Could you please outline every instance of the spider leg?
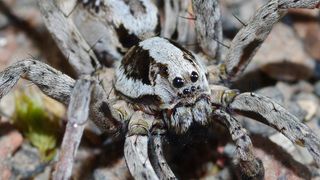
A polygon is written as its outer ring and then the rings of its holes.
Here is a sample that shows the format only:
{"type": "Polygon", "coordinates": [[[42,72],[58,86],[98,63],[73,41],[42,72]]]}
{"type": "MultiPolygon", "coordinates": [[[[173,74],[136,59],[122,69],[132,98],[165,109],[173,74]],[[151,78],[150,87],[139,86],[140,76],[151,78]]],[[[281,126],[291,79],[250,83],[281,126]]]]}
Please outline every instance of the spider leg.
{"type": "Polygon", "coordinates": [[[157,175],[152,166],[148,156],[148,145],[149,137],[144,135],[133,135],[131,136],[127,136],[125,142],[124,153],[127,165],[132,176],[136,179],[159,179],[157,175]]]}
{"type": "Polygon", "coordinates": [[[243,94],[236,95],[227,107],[229,109],[234,112],[257,120],[265,124],[274,128],[283,134],[289,139],[293,142],[299,145],[305,146],[311,154],[319,167],[320,165],[320,140],[310,128],[304,124],[300,122],[295,116],[291,114],[284,108],[280,105],[273,101],[269,98],[253,93],[241,93],[243,94]]]}
{"type": "Polygon", "coordinates": [[[54,1],[50,0],[38,0],[38,4],[42,15],[47,28],[57,43],[61,51],[67,59],[72,67],[74,68],[78,75],[85,74],[91,74],[96,69],[101,66],[94,53],[89,45],[85,40],[83,36],[82,36],[73,22],[71,18],[66,17],[63,13],[57,6],[54,1]]]}
{"type": "Polygon", "coordinates": [[[9,92],[18,81],[21,78],[23,78],[31,81],[39,87],[44,93],[52,98],[57,100],[62,103],[66,105],[69,103],[70,95],[74,85],[74,80],[68,76],[41,62],[36,60],[29,59],[20,61],[12,65],[0,73],[0,99],[9,92]]]}
{"type": "Polygon", "coordinates": [[[249,21],[248,25],[243,27],[237,34],[232,41],[231,46],[226,56],[226,59],[222,65],[224,72],[221,72],[226,80],[234,80],[237,76],[241,74],[247,66],[257,51],[268,35],[271,31],[274,24],[279,21],[282,16],[286,13],[288,8],[319,8],[320,0],[306,0],[302,1],[286,0],[271,0],[271,1],[257,10],[257,11],[249,21]]]}
{"type": "Polygon", "coordinates": [[[241,172],[242,179],[263,179],[264,175],[264,170],[263,165],[260,159],[256,158],[253,153],[253,149],[251,140],[246,131],[241,125],[239,121],[223,110],[218,109],[213,112],[214,119],[216,119],[220,121],[228,128],[232,138],[235,143],[237,147],[236,152],[237,150],[237,157],[239,157],[239,164],[241,172]]]}
{"type": "MultiPolygon", "coordinates": [[[[125,142],[124,153],[127,165],[132,175],[136,179],[158,179],[163,176],[158,176],[151,163],[149,156],[149,154],[154,154],[154,152],[148,153],[149,147],[148,147],[151,141],[151,147],[154,142],[149,140],[149,136],[151,135],[149,131],[154,127],[157,121],[153,116],[146,114],[141,111],[136,111],[132,116],[129,122],[128,127],[128,131],[127,136],[125,142]]],[[[153,147],[149,149],[154,150],[153,147]]],[[[160,159],[157,156],[156,159],[160,159]]]]}
{"type": "Polygon", "coordinates": [[[88,119],[89,107],[88,101],[90,104],[90,119],[96,122],[96,124],[101,125],[101,129],[108,132],[116,132],[122,125],[120,120],[127,119],[131,112],[126,107],[126,105],[121,100],[116,103],[109,102],[106,93],[101,86],[96,83],[91,87],[91,81],[85,79],[81,79],[76,82],[72,78],[37,60],[28,59],[28,60],[19,61],[1,72],[0,73],[0,99],[10,91],[20,78],[23,78],[29,80],[40,88],[41,91],[52,98],[66,105],[69,104],[68,111],[68,121],[64,138],[62,145],[62,151],[58,164],[55,179],[68,179],[71,173],[73,157],[74,156],[80,141],[84,126],[84,122],[88,119]],[[93,94],[92,101],[90,102],[91,89],[93,90],[93,94]]]}
{"type": "Polygon", "coordinates": [[[62,145],[62,151],[55,179],[68,179],[70,176],[72,167],[73,157],[81,139],[84,123],[87,119],[90,99],[91,86],[91,82],[84,79],[80,79],[75,83],[73,79],[64,74],[41,62],[34,60],[23,60],[12,65],[0,73],[0,98],[1,98],[10,91],[20,78],[24,78],[31,81],[35,84],[47,95],[65,104],[65,105],[69,104],[68,113],[68,123],[66,129],[66,131],[62,145]]]}
{"type": "Polygon", "coordinates": [[[174,1],[168,0],[164,0],[163,3],[163,10],[164,16],[163,14],[164,19],[163,23],[161,27],[161,32],[160,36],[175,40],[176,41],[183,45],[185,45],[189,43],[191,38],[192,39],[195,37],[190,36],[190,33],[194,31],[193,30],[190,26],[190,21],[194,20],[194,18],[192,14],[188,12],[188,8],[190,7],[190,2],[188,1],[180,0],[174,1]],[[178,17],[176,18],[171,18],[173,17],[178,17]]]}
{"type": "Polygon", "coordinates": [[[216,62],[219,62],[221,58],[221,44],[223,40],[222,35],[222,30],[221,15],[220,8],[219,4],[217,0],[206,0],[208,1],[192,0],[193,9],[195,16],[195,23],[198,41],[202,50],[210,57],[216,59],[216,62]]]}
{"type": "Polygon", "coordinates": [[[59,158],[54,175],[54,179],[60,180],[63,179],[70,179],[72,172],[73,163],[76,152],[80,143],[83,132],[85,126],[85,122],[88,120],[90,99],[92,90],[92,81],[88,79],[80,79],[76,81],[75,86],[73,90],[71,95],[67,113],[68,121],[63,139],[61,152],[59,158]]]}
{"type": "Polygon", "coordinates": [[[169,180],[177,179],[171,169],[167,163],[164,156],[162,142],[164,137],[160,134],[156,134],[158,135],[153,135],[150,139],[151,148],[150,156],[151,162],[153,166],[155,171],[160,179],[171,179],[169,180]]]}
{"type": "Polygon", "coordinates": [[[130,135],[132,136],[127,136],[125,142],[124,153],[127,165],[132,176],[136,179],[159,179],[150,162],[148,155],[148,145],[149,137],[144,135],[130,135]]]}

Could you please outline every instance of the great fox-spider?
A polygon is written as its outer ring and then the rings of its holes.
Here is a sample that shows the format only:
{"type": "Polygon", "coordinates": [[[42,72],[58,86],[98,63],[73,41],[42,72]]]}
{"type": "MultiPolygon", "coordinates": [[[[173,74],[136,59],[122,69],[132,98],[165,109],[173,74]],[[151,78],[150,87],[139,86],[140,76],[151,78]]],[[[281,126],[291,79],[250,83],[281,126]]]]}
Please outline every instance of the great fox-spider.
{"type": "MultiPolygon", "coordinates": [[[[237,147],[237,153],[243,178],[262,178],[264,174],[263,163],[253,155],[251,141],[246,131],[231,114],[235,113],[253,118],[278,130],[293,142],[306,147],[315,159],[316,163],[320,166],[320,140],[309,128],[288,112],[281,106],[270,99],[253,93],[240,93],[225,86],[224,82],[231,82],[241,74],[271,30],[273,25],[286,13],[286,9],[293,8],[319,8],[320,0],[272,0],[258,10],[248,24],[240,30],[233,40],[226,56],[220,65],[210,65],[206,66],[198,55],[192,53],[175,42],[161,37],[155,37],[159,24],[156,7],[153,1],[144,0],[122,1],[91,1],[98,5],[99,11],[90,12],[91,16],[105,22],[106,35],[99,43],[104,41],[113,42],[108,45],[92,50],[83,36],[77,29],[69,15],[73,13],[63,1],[38,0],[46,24],[53,37],[80,77],[76,80],[72,79],[47,65],[35,60],[24,60],[12,65],[0,73],[0,98],[10,91],[21,77],[30,80],[40,88],[44,93],[68,106],[68,122],[64,137],[59,161],[53,179],[70,179],[74,155],[79,145],[85,124],[87,119],[94,121],[101,130],[108,132],[126,131],[126,136],[124,153],[127,165],[133,177],[137,179],[177,179],[167,164],[162,152],[162,137],[168,130],[183,135],[194,123],[204,126],[213,121],[220,121],[227,127],[237,147]],[[116,67],[114,80],[107,76],[113,73],[112,69],[104,67],[105,63],[103,58],[96,57],[105,54],[105,59],[114,60],[122,59],[116,67]],[[148,143],[152,148],[152,152],[148,153],[148,143]],[[149,153],[153,158],[153,163],[149,159],[149,153]],[[122,53],[129,49],[123,57],[122,53]]],[[[218,48],[220,39],[221,27],[219,20],[219,4],[213,0],[204,1],[194,0],[193,5],[196,21],[198,40],[202,51],[210,57],[219,56],[218,48]]]]}

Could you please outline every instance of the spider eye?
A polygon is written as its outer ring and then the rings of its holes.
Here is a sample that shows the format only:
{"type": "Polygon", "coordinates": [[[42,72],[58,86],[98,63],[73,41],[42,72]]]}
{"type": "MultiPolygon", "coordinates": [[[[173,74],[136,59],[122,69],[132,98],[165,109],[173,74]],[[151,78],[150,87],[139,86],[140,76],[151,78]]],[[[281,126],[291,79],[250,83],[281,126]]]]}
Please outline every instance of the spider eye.
{"type": "Polygon", "coordinates": [[[192,82],[196,82],[197,81],[199,76],[198,75],[194,70],[191,74],[191,78],[190,76],[192,82]]]}
{"type": "Polygon", "coordinates": [[[184,84],[184,80],[181,78],[177,77],[173,79],[173,86],[177,88],[181,88],[184,84]]]}

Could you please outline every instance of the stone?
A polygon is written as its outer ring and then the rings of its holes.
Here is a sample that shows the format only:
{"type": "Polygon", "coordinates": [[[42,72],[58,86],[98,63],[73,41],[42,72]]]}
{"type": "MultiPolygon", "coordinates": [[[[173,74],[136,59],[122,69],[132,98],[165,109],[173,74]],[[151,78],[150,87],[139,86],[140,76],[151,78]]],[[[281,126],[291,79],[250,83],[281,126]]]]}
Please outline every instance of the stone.
{"type": "Polygon", "coordinates": [[[16,179],[27,179],[32,178],[38,174],[39,174],[44,171],[47,164],[48,163],[45,163],[41,162],[40,156],[38,150],[34,147],[27,143],[24,143],[20,149],[15,154],[11,160],[12,170],[14,175],[16,179]]]}
{"type": "Polygon", "coordinates": [[[107,167],[99,168],[94,171],[94,175],[93,175],[95,180],[105,180],[122,179],[129,179],[131,175],[130,174],[127,167],[124,159],[120,159],[119,161],[112,165],[114,166],[111,167],[107,167]]]}
{"type": "Polygon", "coordinates": [[[311,10],[303,9],[297,9],[293,10],[293,9],[289,11],[289,13],[292,17],[293,25],[294,29],[299,37],[301,38],[304,44],[306,50],[311,56],[312,57],[318,60],[320,60],[320,52],[319,48],[320,44],[320,28],[319,19],[320,13],[318,9],[311,10]]]}
{"type": "Polygon", "coordinates": [[[265,4],[264,0],[227,0],[223,1],[220,1],[221,5],[222,16],[222,22],[225,34],[228,36],[233,35],[244,25],[241,23],[247,23],[253,14],[255,10],[265,4]],[[250,11],[247,10],[250,9],[250,11]]]}
{"type": "Polygon", "coordinates": [[[245,72],[248,73],[259,69],[266,73],[269,76],[275,79],[280,80],[289,81],[293,81],[301,79],[306,79],[312,76],[315,65],[314,61],[306,52],[302,43],[293,30],[289,26],[282,23],[279,23],[275,25],[270,34],[260,48],[245,72]]]}
{"type": "Polygon", "coordinates": [[[299,172],[299,176],[295,171],[298,169],[293,169],[292,165],[287,165],[283,163],[286,161],[284,155],[282,159],[277,159],[279,158],[272,155],[274,154],[269,154],[268,152],[264,150],[259,148],[255,148],[255,152],[257,157],[259,157],[262,161],[264,165],[265,171],[265,175],[264,179],[266,180],[283,179],[296,179],[298,180],[307,179],[311,176],[308,173],[304,172],[299,172]]]}
{"type": "Polygon", "coordinates": [[[316,114],[317,110],[319,106],[319,101],[317,96],[311,93],[308,93],[302,92],[298,94],[292,97],[292,98],[300,107],[300,108],[306,112],[306,115],[304,119],[306,121],[310,121],[316,114]]]}
{"type": "Polygon", "coordinates": [[[20,147],[23,141],[23,138],[21,134],[10,125],[8,124],[0,124],[0,172],[0,179],[11,179],[9,178],[13,176],[12,175],[10,163],[10,158],[15,151],[20,147]]]}
{"type": "Polygon", "coordinates": [[[296,31],[299,36],[303,40],[306,51],[315,59],[320,60],[320,49],[319,51],[320,43],[320,26],[319,22],[315,21],[310,21],[312,22],[306,21],[308,22],[298,22],[294,23],[294,27],[296,31]]]}

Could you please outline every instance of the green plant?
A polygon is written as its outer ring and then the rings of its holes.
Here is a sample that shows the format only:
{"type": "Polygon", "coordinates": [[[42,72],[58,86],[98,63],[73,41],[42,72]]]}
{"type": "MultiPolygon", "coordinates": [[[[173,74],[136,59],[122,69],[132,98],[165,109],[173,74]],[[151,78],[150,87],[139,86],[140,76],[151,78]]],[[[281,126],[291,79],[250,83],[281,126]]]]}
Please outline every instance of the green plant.
{"type": "Polygon", "coordinates": [[[34,146],[39,150],[42,161],[50,161],[55,156],[56,152],[57,141],[59,126],[59,120],[60,118],[46,110],[44,103],[44,97],[40,93],[33,90],[29,90],[25,91],[20,91],[16,92],[15,97],[15,111],[13,115],[13,122],[30,142],[34,146]]]}

